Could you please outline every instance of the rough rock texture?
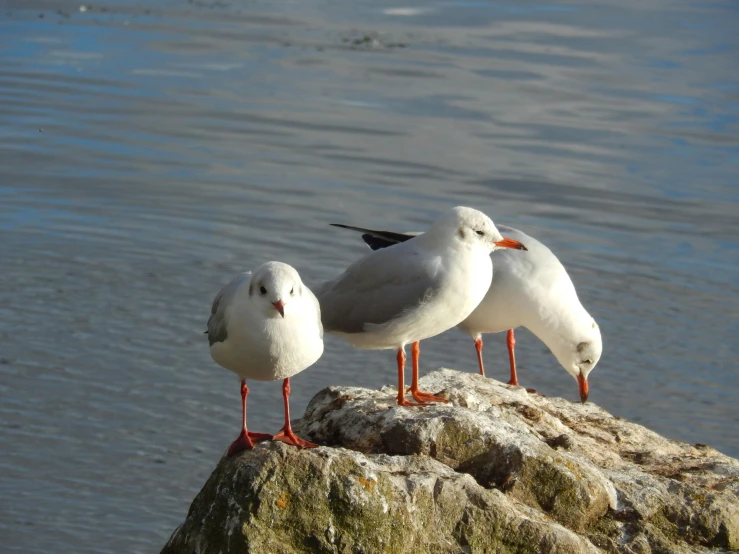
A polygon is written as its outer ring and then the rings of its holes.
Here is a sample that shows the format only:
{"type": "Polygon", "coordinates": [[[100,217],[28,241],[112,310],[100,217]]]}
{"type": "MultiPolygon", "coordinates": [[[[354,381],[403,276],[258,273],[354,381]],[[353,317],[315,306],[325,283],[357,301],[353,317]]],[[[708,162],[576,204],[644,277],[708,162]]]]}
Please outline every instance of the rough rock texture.
{"type": "Polygon", "coordinates": [[[223,458],[162,553],[426,552],[430,553],[485,552],[578,553],[582,552],[683,553],[739,550],[739,462],[703,445],[691,446],[664,438],[640,426],[623,421],[592,404],[583,405],[555,398],[544,398],[475,374],[439,370],[420,380],[423,389],[447,398],[451,404],[402,409],[394,404],[394,389],[373,390],[333,386],[316,394],[295,432],[326,446],[304,452],[280,443],[264,443],[233,458],[223,458]]]}

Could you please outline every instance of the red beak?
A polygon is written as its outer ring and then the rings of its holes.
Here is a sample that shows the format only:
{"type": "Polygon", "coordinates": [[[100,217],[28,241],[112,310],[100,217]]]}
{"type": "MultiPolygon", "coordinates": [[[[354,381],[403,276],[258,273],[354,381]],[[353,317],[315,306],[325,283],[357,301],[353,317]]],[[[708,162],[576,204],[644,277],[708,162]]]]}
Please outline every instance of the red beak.
{"type": "Polygon", "coordinates": [[[579,392],[582,404],[587,401],[589,392],[589,385],[587,380],[581,373],[577,376],[577,380],[579,387],[579,392]]]}
{"type": "Polygon", "coordinates": [[[527,251],[528,249],[520,242],[513,239],[507,238],[503,238],[503,240],[494,243],[496,246],[509,248],[522,250],[527,251]]]}
{"type": "Polygon", "coordinates": [[[273,305],[283,318],[284,318],[284,304],[282,300],[278,300],[280,301],[273,303],[273,305]]]}

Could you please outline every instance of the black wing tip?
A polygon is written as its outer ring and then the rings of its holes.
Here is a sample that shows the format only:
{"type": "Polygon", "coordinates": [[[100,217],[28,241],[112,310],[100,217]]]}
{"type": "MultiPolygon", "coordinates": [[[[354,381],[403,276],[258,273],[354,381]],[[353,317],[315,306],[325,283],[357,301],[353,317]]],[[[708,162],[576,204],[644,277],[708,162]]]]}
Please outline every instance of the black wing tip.
{"type": "Polygon", "coordinates": [[[393,245],[394,243],[391,241],[368,234],[362,234],[362,239],[373,251],[383,249],[393,245]]]}

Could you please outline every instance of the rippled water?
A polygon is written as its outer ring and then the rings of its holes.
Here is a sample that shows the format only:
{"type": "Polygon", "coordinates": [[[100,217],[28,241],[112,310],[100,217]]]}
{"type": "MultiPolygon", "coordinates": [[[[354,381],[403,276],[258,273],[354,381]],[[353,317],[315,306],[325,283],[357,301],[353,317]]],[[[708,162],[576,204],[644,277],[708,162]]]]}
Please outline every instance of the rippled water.
{"type": "MultiPolygon", "coordinates": [[[[739,345],[739,193],[739,13],[734,2],[530,3],[526,2],[238,2],[233,0],[76,3],[46,0],[13,0],[0,9],[0,533],[3,552],[153,552],[161,547],[238,429],[239,396],[236,378],[211,362],[202,332],[214,293],[235,273],[274,258],[292,263],[310,284],[331,277],[365,251],[357,236],[326,227],[329,221],[388,228],[423,229],[440,209],[459,204],[474,206],[545,241],[569,268],[584,304],[601,326],[606,350],[591,379],[591,401],[676,439],[705,443],[739,456],[739,345]]],[[[327,384],[378,385],[395,382],[392,352],[359,352],[329,337],[323,359],[293,381],[293,412],[299,416],[312,395],[327,384]]],[[[546,394],[578,399],[576,386],[537,339],[521,330],[517,343],[521,382],[546,394]]],[[[452,367],[473,371],[477,364],[470,338],[456,330],[423,343],[422,368],[452,367]]],[[[255,430],[275,432],[281,424],[280,384],[253,383],[249,418],[255,430]]],[[[504,337],[492,336],[485,342],[490,375],[508,377],[504,337]]]]}

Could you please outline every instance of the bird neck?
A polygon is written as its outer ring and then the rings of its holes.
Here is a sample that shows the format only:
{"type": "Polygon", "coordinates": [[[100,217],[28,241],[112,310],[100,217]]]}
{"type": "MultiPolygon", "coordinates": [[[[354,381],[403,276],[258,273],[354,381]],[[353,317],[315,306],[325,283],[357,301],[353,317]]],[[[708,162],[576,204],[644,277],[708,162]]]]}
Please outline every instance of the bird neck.
{"type": "Polygon", "coordinates": [[[559,302],[550,303],[545,307],[540,307],[538,317],[534,318],[525,326],[539,337],[559,360],[565,353],[569,353],[584,337],[588,336],[588,331],[592,325],[593,319],[583,307],[576,296],[559,302]]]}

